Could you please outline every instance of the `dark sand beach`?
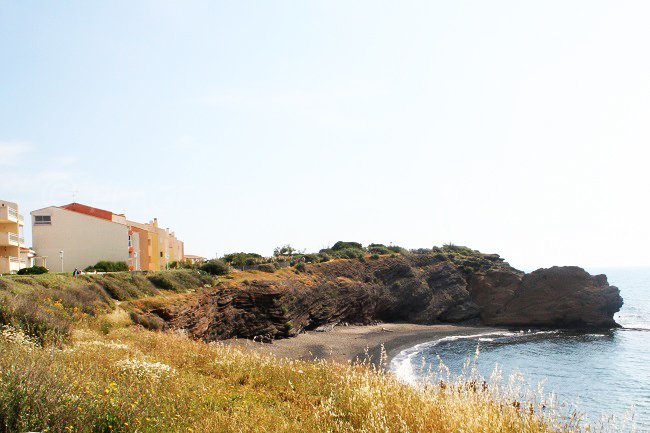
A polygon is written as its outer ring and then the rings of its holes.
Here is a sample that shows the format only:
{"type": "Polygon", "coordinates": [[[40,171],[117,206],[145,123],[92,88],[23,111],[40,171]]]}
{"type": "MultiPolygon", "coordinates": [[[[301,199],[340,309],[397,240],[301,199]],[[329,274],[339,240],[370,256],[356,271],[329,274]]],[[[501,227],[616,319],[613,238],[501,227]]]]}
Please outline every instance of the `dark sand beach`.
{"type": "Polygon", "coordinates": [[[467,335],[494,332],[495,328],[476,326],[399,324],[391,323],[365,326],[337,326],[325,332],[308,331],[293,338],[276,340],[272,343],[262,343],[249,340],[230,340],[228,344],[246,347],[261,353],[268,353],[279,357],[306,360],[324,359],[340,362],[361,361],[369,357],[371,362],[376,363],[380,357],[382,344],[389,360],[402,350],[420,343],[454,335],[467,335]]]}

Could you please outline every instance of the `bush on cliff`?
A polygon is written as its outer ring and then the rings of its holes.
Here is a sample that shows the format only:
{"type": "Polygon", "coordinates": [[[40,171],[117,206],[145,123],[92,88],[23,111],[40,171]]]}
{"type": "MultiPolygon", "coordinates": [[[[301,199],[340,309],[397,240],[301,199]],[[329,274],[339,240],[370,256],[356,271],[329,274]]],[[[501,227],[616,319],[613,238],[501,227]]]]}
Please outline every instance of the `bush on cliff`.
{"type": "Polygon", "coordinates": [[[37,275],[44,274],[49,272],[47,268],[39,266],[34,266],[32,267],[20,269],[17,273],[19,275],[37,275]]]}
{"type": "Polygon", "coordinates": [[[248,253],[240,252],[238,253],[234,253],[228,254],[223,257],[223,261],[231,265],[236,268],[243,269],[247,266],[252,266],[263,261],[263,257],[259,254],[255,253],[248,253]]]}
{"type": "Polygon", "coordinates": [[[90,272],[94,271],[101,272],[119,272],[128,271],[129,268],[126,262],[100,261],[93,266],[87,267],[84,271],[90,272]]]}
{"type": "Polygon", "coordinates": [[[276,268],[274,264],[270,263],[262,263],[264,264],[257,265],[256,269],[263,272],[270,273],[274,273],[276,270],[276,268]]]}
{"type": "Polygon", "coordinates": [[[374,254],[384,255],[387,254],[391,254],[394,252],[393,251],[384,245],[380,244],[370,244],[367,249],[369,253],[374,254]]]}
{"type": "Polygon", "coordinates": [[[332,251],[338,251],[346,249],[351,248],[362,250],[363,250],[363,247],[361,243],[355,242],[351,242],[337,241],[331,248],[332,251]]]}
{"type": "Polygon", "coordinates": [[[459,246],[452,243],[450,243],[443,245],[444,246],[440,249],[444,252],[449,252],[458,254],[463,255],[467,255],[469,256],[479,254],[479,252],[465,246],[459,246]]]}
{"type": "Polygon", "coordinates": [[[362,249],[350,247],[345,248],[334,251],[334,256],[338,258],[351,259],[359,258],[364,257],[365,253],[366,252],[362,249]]]}
{"type": "Polygon", "coordinates": [[[215,259],[207,261],[200,266],[200,270],[201,270],[211,275],[219,276],[228,274],[230,272],[230,268],[227,263],[221,260],[215,259]]]}

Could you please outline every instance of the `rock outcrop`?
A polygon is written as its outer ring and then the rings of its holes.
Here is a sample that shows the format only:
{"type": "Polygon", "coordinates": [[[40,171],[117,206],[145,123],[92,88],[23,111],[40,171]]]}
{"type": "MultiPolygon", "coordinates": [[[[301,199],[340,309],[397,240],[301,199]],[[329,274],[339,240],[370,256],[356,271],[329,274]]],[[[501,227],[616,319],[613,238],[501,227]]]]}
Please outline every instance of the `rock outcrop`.
{"type": "Polygon", "coordinates": [[[553,267],[549,269],[540,269],[524,276],[519,283],[506,275],[495,275],[477,276],[472,282],[472,294],[482,308],[481,317],[484,324],[491,325],[547,327],[560,328],[578,328],[589,327],[604,328],[618,326],[612,317],[622,307],[623,301],[617,288],[609,285],[605,275],[591,275],[579,267],[553,267]]]}
{"type": "Polygon", "coordinates": [[[215,287],[198,292],[188,301],[170,308],[162,314],[170,327],[185,329],[196,338],[211,341],[235,337],[268,340],[290,337],[302,331],[341,323],[367,324],[379,321],[429,324],[472,321],[488,325],[558,328],[575,327],[615,327],[613,316],[623,304],[617,288],[609,285],[604,275],[594,276],[577,267],[558,267],[538,270],[526,275],[513,268],[496,255],[487,255],[476,253],[472,254],[404,254],[361,260],[340,260],[308,265],[302,274],[290,268],[271,274],[258,273],[259,278],[236,282],[224,280],[215,287]]]}

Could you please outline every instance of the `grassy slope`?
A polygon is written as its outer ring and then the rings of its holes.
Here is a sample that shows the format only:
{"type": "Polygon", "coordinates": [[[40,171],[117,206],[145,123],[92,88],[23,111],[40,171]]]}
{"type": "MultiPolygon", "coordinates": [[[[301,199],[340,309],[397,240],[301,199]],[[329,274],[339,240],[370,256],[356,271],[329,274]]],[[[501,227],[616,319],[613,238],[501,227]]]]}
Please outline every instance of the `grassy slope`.
{"type": "Polygon", "coordinates": [[[12,342],[0,339],[0,431],[51,431],[104,432],[112,431],[165,432],[195,431],[206,432],[266,431],[281,432],[385,432],[553,432],[549,423],[530,413],[525,405],[519,409],[510,404],[497,403],[503,395],[497,389],[477,390],[470,386],[436,388],[426,391],[419,391],[396,382],[391,376],[364,366],[299,362],[257,355],[226,346],[192,341],[180,335],[147,331],[135,328],[113,330],[105,337],[87,330],[77,332],[74,343],[64,351],[32,347],[28,342],[12,342]]]}
{"type": "MultiPolygon", "coordinates": [[[[390,375],[366,366],[300,362],[263,356],[222,345],[197,342],[177,333],[152,332],[133,325],[129,315],[117,301],[152,295],[152,301],[162,296],[175,296],[189,287],[198,288],[205,282],[188,274],[156,274],[171,285],[157,281],[169,290],[157,288],[149,277],[122,274],[73,280],[59,276],[0,278],[0,290],[5,320],[17,326],[42,320],[47,330],[30,339],[14,328],[5,328],[0,339],[0,433],[29,431],[124,432],[263,432],[526,432],[571,431],[556,422],[531,413],[527,405],[513,405],[513,396],[503,389],[449,384],[427,390],[418,390],[399,383],[390,375]],[[48,331],[67,337],[52,339],[48,331]]],[[[258,278],[277,278],[272,273],[258,278]]]]}
{"type": "MultiPolygon", "coordinates": [[[[86,275],[74,277],[64,274],[50,274],[31,276],[8,276],[0,277],[0,324],[10,324],[23,329],[38,340],[40,344],[63,342],[68,339],[72,328],[77,324],[93,322],[98,324],[101,315],[111,312],[117,303],[124,301],[146,297],[163,297],[169,294],[195,290],[213,282],[212,278],[203,276],[191,271],[160,271],[162,272],[136,273],[121,272],[106,274],[86,275]]],[[[140,318],[134,311],[132,315],[136,321],[140,318]]],[[[105,327],[109,322],[104,322],[105,327]]]]}

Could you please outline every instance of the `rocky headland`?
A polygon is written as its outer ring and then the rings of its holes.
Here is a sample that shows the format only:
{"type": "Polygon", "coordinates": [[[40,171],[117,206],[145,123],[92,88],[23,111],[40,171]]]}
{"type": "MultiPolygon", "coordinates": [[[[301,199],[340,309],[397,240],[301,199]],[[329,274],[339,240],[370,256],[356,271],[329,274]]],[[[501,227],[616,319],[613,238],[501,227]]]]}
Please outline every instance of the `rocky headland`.
{"type": "Polygon", "coordinates": [[[170,304],[153,306],[139,305],[140,313],[164,322],[166,327],[185,330],[195,338],[207,341],[242,338],[266,341],[295,336],[307,330],[326,330],[338,324],[366,325],[376,323],[448,324],[457,323],[492,326],[552,328],[607,328],[618,327],[612,316],[621,308],[623,301],[617,288],[609,285],[605,275],[592,276],[579,267],[556,267],[542,269],[526,274],[512,267],[497,255],[468,250],[462,251],[394,254],[353,259],[340,259],[306,265],[300,270],[293,267],[271,273],[248,272],[242,277],[220,278],[216,286],[199,290],[170,304]]]}

